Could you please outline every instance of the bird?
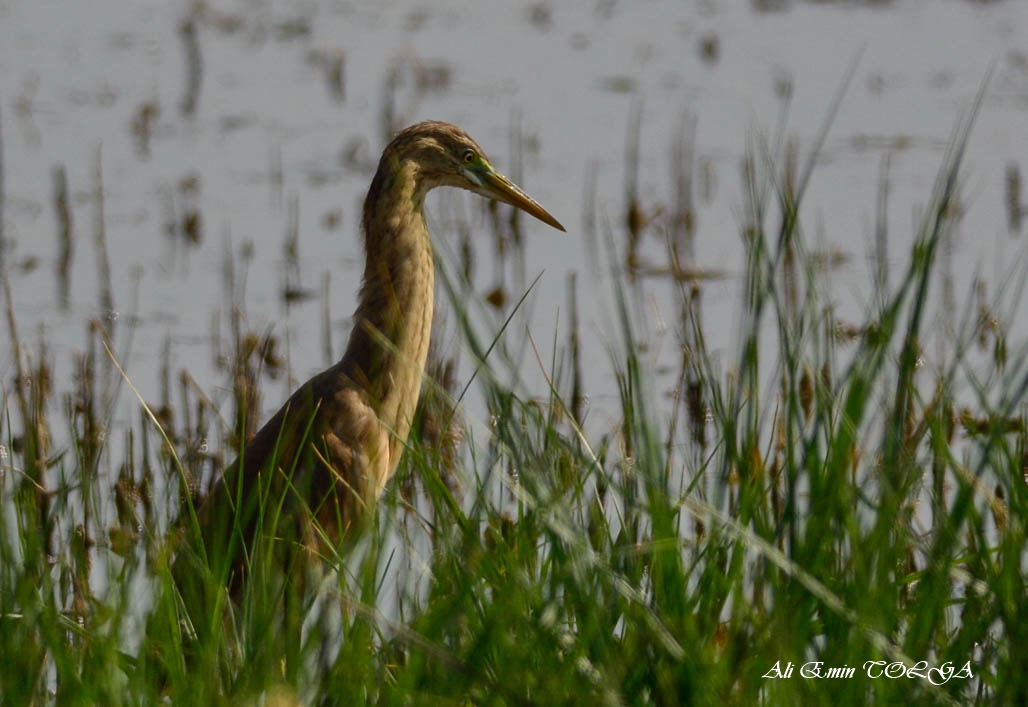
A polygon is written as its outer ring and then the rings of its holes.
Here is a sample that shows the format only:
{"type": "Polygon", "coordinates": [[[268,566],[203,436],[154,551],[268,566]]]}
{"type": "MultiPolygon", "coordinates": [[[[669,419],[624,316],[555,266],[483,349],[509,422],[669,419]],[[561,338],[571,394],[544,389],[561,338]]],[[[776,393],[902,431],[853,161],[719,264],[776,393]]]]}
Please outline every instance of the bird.
{"type": "Polygon", "coordinates": [[[341,360],[301,385],[246,445],[197,506],[192,528],[201,545],[197,555],[235,582],[247,573],[247,556],[256,535],[265,534],[279,540],[316,548],[341,542],[370,517],[405,448],[419,396],[430,339],[434,305],[434,252],[424,213],[425,196],[436,187],[458,187],[518,208],[557,230],[566,231],[562,224],[526,193],[492,166],[481,147],[463,129],[443,121],[420,122],[397,133],[383,152],[363,205],[362,225],[365,265],[350,337],[341,360]]]}

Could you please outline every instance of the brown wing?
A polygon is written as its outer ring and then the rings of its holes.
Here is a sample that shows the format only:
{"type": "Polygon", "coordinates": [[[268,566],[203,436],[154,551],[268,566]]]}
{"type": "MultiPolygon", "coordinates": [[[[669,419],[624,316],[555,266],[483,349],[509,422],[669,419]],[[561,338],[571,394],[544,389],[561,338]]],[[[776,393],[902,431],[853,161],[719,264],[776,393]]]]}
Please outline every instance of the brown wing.
{"type": "Polygon", "coordinates": [[[256,537],[275,537],[277,542],[303,544],[315,552],[325,544],[336,545],[369,513],[385,482],[388,459],[388,436],[365,397],[334,367],[310,379],[293,394],[284,406],[262,427],[233,464],[227,468],[197,511],[202,549],[194,547],[195,555],[206,556],[210,568],[223,568],[227,562],[236,583],[246,570],[245,558],[256,537]]]}

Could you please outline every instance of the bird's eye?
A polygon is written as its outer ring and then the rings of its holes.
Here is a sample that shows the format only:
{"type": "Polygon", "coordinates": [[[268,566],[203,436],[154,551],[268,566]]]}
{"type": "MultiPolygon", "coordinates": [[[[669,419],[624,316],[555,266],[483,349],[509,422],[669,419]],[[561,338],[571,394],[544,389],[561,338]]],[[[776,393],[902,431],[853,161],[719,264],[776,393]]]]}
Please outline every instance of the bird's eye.
{"type": "Polygon", "coordinates": [[[474,162],[475,158],[475,151],[469,148],[463,152],[462,157],[462,162],[465,164],[470,164],[474,162]]]}

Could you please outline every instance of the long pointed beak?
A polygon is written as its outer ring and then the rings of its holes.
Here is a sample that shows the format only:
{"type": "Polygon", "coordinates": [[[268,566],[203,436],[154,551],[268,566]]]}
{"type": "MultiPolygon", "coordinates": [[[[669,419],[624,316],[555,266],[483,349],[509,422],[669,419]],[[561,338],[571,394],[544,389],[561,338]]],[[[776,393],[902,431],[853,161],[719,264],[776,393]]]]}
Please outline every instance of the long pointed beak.
{"type": "Polygon", "coordinates": [[[504,176],[491,168],[476,172],[482,183],[482,191],[486,195],[509,204],[529,214],[543,222],[565,233],[566,231],[562,224],[558,221],[539,204],[516,185],[504,176]]]}

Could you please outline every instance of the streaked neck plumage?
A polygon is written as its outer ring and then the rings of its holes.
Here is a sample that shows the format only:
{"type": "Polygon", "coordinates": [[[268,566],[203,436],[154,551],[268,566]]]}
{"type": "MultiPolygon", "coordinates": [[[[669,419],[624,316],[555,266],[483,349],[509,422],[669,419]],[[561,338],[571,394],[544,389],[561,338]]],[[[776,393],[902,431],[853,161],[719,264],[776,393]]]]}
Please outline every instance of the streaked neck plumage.
{"type": "Polygon", "coordinates": [[[390,457],[397,461],[416,409],[431,333],[434,293],[434,265],[431,242],[423,212],[424,195],[433,185],[419,173],[415,162],[387,152],[380,164],[364,205],[363,228],[367,260],[352,332],[345,354],[340,364],[353,383],[367,395],[367,401],[384,427],[391,432],[390,457]]]}

